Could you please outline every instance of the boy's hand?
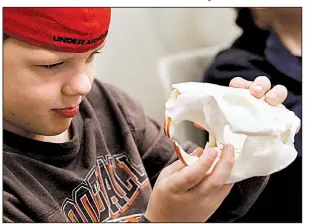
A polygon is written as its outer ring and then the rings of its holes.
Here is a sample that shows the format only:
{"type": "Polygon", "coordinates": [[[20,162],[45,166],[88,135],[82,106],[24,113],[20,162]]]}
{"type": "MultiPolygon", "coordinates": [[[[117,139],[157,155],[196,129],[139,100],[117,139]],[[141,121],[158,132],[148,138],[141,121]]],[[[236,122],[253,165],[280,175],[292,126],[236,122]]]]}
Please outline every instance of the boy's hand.
{"type": "MultiPolygon", "coordinates": [[[[231,87],[238,88],[242,88],[249,89],[251,94],[256,97],[258,98],[265,97],[265,101],[271,105],[273,106],[279,104],[283,103],[287,97],[288,92],[286,87],[282,85],[275,85],[271,90],[271,83],[269,79],[267,77],[263,76],[259,76],[252,82],[253,81],[248,81],[240,77],[233,78],[230,82],[229,86],[231,87]]],[[[299,126],[296,132],[297,133],[299,132],[300,128],[300,126],[299,126]]]]}
{"type": "Polygon", "coordinates": [[[145,216],[145,217],[152,222],[205,222],[216,210],[229,193],[233,185],[232,184],[228,185],[225,184],[231,172],[234,162],[234,150],[232,145],[226,145],[223,149],[220,161],[219,161],[211,174],[207,175],[206,174],[217,155],[215,147],[205,151],[195,164],[185,167],[179,160],[164,169],[161,173],[156,183],[151,196],[145,216]]]}
{"type": "MultiPolygon", "coordinates": [[[[249,89],[251,94],[257,98],[261,98],[264,97],[265,101],[271,105],[274,106],[283,103],[287,97],[288,92],[286,87],[282,85],[277,85],[270,89],[271,87],[271,83],[269,79],[267,77],[263,76],[259,76],[253,81],[249,81],[244,79],[240,77],[233,78],[230,82],[229,87],[249,89]]],[[[204,130],[201,126],[195,123],[194,125],[198,128],[204,130]]],[[[299,126],[296,133],[298,133],[298,132],[300,128],[299,126]]]]}
{"type": "Polygon", "coordinates": [[[287,90],[285,86],[281,85],[277,85],[275,86],[270,90],[271,86],[271,82],[270,81],[267,77],[263,76],[259,76],[252,82],[253,81],[248,81],[240,77],[233,78],[230,82],[229,86],[231,87],[238,88],[242,88],[249,89],[251,94],[256,97],[259,98],[265,96],[265,101],[271,105],[273,105],[273,106],[278,104],[283,103],[287,96],[287,90]]]}

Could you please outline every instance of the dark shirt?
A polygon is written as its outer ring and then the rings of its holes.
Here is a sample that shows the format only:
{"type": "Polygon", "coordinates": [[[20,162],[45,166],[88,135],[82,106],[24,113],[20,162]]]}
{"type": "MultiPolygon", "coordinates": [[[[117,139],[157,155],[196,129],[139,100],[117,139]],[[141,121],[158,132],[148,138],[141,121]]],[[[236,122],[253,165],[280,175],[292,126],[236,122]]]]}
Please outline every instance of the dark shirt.
{"type": "MultiPolygon", "coordinates": [[[[235,77],[241,77],[248,80],[253,80],[259,76],[265,76],[269,78],[273,86],[279,84],[284,85],[288,90],[288,97],[283,103],[288,109],[293,111],[302,120],[302,69],[301,58],[292,55],[280,40],[278,36],[272,32],[262,31],[252,27],[253,32],[246,31],[233,43],[232,47],[219,53],[212,64],[208,67],[204,75],[204,82],[213,83],[228,86],[231,79],[235,77]]],[[[282,171],[271,175],[269,182],[262,194],[244,218],[240,219],[241,222],[302,222],[302,128],[295,138],[295,147],[298,152],[298,156],[294,162],[282,171]]],[[[239,17],[237,21],[242,20],[239,17]]]]}

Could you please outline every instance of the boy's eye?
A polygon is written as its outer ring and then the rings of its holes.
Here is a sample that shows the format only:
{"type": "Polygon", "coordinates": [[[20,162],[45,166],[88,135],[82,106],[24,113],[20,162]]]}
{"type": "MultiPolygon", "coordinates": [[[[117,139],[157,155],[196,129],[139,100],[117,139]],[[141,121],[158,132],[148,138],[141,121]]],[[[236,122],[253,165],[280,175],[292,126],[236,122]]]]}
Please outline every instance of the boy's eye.
{"type": "MultiPolygon", "coordinates": [[[[52,69],[56,68],[64,63],[65,62],[59,62],[59,63],[47,65],[38,65],[41,67],[48,69],[52,69]]],[[[91,55],[91,57],[95,55],[96,54],[102,53],[99,51],[95,51],[97,52],[93,52],[91,55]]]]}
{"type": "Polygon", "coordinates": [[[100,54],[102,52],[98,51],[95,51],[97,52],[93,52],[91,55],[91,57],[95,55],[96,54],[100,54]]]}
{"type": "Polygon", "coordinates": [[[99,51],[97,51],[92,54],[98,54],[102,52],[99,51]]]}
{"type": "Polygon", "coordinates": [[[93,60],[95,56],[95,54],[98,54],[102,52],[99,51],[94,51],[96,52],[92,52],[88,58],[88,60],[93,60]]]}
{"type": "Polygon", "coordinates": [[[47,69],[52,69],[57,67],[63,64],[63,62],[58,63],[49,65],[40,65],[40,67],[43,67],[47,69]]]}

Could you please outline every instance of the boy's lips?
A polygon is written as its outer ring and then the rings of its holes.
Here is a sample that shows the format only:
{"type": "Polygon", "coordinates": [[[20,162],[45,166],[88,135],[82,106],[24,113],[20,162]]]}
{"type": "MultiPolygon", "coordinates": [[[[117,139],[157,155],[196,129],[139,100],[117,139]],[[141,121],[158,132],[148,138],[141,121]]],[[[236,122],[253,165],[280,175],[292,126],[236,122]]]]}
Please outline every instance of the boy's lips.
{"type": "Polygon", "coordinates": [[[67,118],[72,118],[77,115],[77,114],[79,111],[79,103],[77,106],[73,107],[58,109],[53,109],[53,111],[54,111],[60,115],[67,118]]]}

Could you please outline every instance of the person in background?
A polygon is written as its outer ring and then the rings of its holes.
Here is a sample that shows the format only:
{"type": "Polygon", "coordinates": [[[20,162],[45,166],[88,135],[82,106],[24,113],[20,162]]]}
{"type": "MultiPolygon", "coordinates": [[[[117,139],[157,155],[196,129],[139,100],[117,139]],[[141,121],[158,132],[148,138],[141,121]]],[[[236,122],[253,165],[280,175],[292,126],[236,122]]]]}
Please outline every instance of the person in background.
{"type": "MultiPolygon", "coordinates": [[[[265,83],[265,86],[249,84],[258,93],[253,93],[260,98],[263,94],[262,90],[270,85],[265,77],[271,79],[271,87],[278,89],[286,87],[288,91],[288,96],[283,104],[292,111],[302,120],[302,40],[301,36],[302,30],[302,8],[239,8],[236,22],[238,26],[242,28],[242,34],[233,44],[230,48],[220,52],[206,70],[203,81],[227,86],[230,85],[234,87],[246,87],[241,81],[242,79],[251,80],[260,80],[265,83]]],[[[295,161],[285,169],[272,175],[267,186],[259,198],[245,216],[238,220],[238,222],[302,222],[302,129],[295,137],[295,146],[298,152],[298,155],[295,161]]],[[[274,103],[281,103],[281,99],[272,94],[270,96],[274,103]]]]}

